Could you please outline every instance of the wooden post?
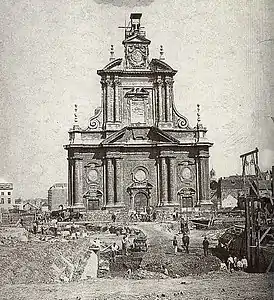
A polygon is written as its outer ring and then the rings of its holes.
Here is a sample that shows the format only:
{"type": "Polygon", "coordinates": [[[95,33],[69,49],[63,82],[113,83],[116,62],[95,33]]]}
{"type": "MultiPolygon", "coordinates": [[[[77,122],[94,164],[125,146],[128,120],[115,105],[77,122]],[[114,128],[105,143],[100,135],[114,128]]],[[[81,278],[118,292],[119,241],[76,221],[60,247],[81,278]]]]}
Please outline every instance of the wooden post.
{"type": "Polygon", "coordinates": [[[251,247],[250,234],[250,219],[249,204],[249,200],[246,196],[245,201],[245,218],[246,224],[245,222],[246,239],[246,245],[247,257],[249,264],[251,261],[251,250],[250,245],[251,247]]]}

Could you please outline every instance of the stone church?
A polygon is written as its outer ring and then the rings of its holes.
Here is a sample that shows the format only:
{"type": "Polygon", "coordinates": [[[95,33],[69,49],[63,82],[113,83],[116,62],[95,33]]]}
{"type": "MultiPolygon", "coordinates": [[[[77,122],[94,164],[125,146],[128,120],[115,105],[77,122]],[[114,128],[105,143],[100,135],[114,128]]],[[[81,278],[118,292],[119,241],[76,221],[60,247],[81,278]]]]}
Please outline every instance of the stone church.
{"type": "Polygon", "coordinates": [[[124,52],[124,58],[114,59],[112,48],[110,62],[102,69],[96,72],[100,76],[101,90],[101,105],[90,119],[87,128],[80,128],[77,121],[77,106],[74,126],[69,132],[69,144],[64,147],[68,152],[68,185],[69,205],[84,207],[88,210],[121,208],[141,210],[147,206],[186,210],[192,210],[209,204],[209,149],[212,145],[205,137],[207,129],[200,124],[198,109],[198,120],[195,127],[191,127],[186,117],[180,114],[175,108],[173,87],[176,71],[164,61],[162,47],[159,59],[149,59],[149,46],[151,42],[146,36],[140,24],[141,14],[137,13],[131,13],[129,26],[125,27],[124,52]]]}

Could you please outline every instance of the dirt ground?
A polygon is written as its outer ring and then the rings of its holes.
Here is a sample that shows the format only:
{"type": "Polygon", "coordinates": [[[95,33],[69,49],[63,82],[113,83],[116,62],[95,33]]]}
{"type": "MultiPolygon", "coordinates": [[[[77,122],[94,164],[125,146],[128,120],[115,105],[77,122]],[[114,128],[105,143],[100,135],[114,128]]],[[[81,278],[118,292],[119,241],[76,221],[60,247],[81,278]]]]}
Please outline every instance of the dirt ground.
{"type": "MultiPolygon", "coordinates": [[[[71,261],[75,260],[88,244],[88,240],[79,244],[75,241],[68,242],[44,243],[32,241],[26,242],[11,242],[7,239],[1,247],[1,273],[0,299],[18,300],[22,299],[35,300],[39,299],[52,300],[75,300],[132,299],[168,299],[172,300],[181,299],[200,299],[204,300],[221,299],[274,299],[273,286],[274,274],[250,274],[242,272],[231,273],[218,271],[220,262],[215,256],[204,257],[202,247],[203,236],[207,235],[211,248],[217,244],[217,237],[221,232],[215,230],[209,231],[192,229],[190,233],[190,255],[183,252],[175,254],[172,245],[172,239],[175,233],[180,242],[182,237],[178,232],[178,227],[176,223],[144,223],[132,224],[132,226],[140,229],[148,236],[148,252],[144,255],[141,267],[144,276],[135,276],[135,272],[140,274],[139,270],[134,271],[131,278],[116,277],[91,279],[86,281],[73,281],[66,283],[57,283],[52,280],[52,274],[49,269],[52,264],[56,263],[56,252],[61,256],[66,255],[71,261]],[[159,268],[163,263],[167,266],[170,277],[164,275],[159,268]],[[150,271],[157,271],[161,273],[154,273],[150,271]],[[39,252],[35,251],[38,246],[39,252]],[[40,253],[38,258],[36,253],[40,253]]],[[[96,237],[108,244],[122,239],[114,234],[104,233],[95,233],[92,238],[96,237]]]]}
{"type": "Polygon", "coordinates": [[[47,300],[51,300],[55,299],[60,300],[92,300],[114,299],[118,300],[149,299],[170,299],[175,300],[179,299],[200,300],[212,300],[219,299],[223,300],[246,299],[254,299],[267,300],[274,299],[273,281],[274,279],[273,275],[261,274],[249,274],[241,272],[229,273],[223,273],[218,272],[197,276],[192,276],[176,279],[164,279],[156,280],[152,279],[144,280],[129,280],[120,278],[110,279],[98,279],[90,281],[80,282],[74,282],[63,284],[54,284],[4,285],[0,287],[0,299],[11,300],[24,300],[22,299],[35,300],[40,299],[47,300]]]}

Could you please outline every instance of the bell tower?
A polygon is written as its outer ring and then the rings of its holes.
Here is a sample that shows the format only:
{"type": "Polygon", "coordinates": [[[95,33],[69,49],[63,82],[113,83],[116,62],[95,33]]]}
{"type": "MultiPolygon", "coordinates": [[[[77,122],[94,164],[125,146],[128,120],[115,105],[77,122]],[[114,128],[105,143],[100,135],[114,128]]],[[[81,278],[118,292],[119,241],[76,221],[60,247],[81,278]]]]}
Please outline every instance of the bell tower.
{"type": "Polygon", "coordinates": [[[145,37],[145,31],[141,30],[142,29],[140,21],[142,14],[140,13],[132,13],[130,16],[130,22],[129,26],[125,28],[125,39],[123,42],[125,54],[125,65],[126,69],[147,69],[149,62],[149,50],[148,45],[152,42],[145,37]]]}

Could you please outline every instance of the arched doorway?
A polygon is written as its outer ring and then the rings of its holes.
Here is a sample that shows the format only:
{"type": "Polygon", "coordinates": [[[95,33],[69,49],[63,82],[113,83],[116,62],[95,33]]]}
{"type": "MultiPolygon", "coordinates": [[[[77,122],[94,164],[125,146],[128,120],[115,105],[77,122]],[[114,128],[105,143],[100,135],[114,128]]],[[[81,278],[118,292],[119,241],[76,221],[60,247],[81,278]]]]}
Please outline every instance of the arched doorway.
{"type": "Polygon", "coordinates": [[[148,206],[148,198],[146,194],[141,192],[137,193],[134,197],[134,209],[137,211],[143,210],[144,208],[148,206]]]}

